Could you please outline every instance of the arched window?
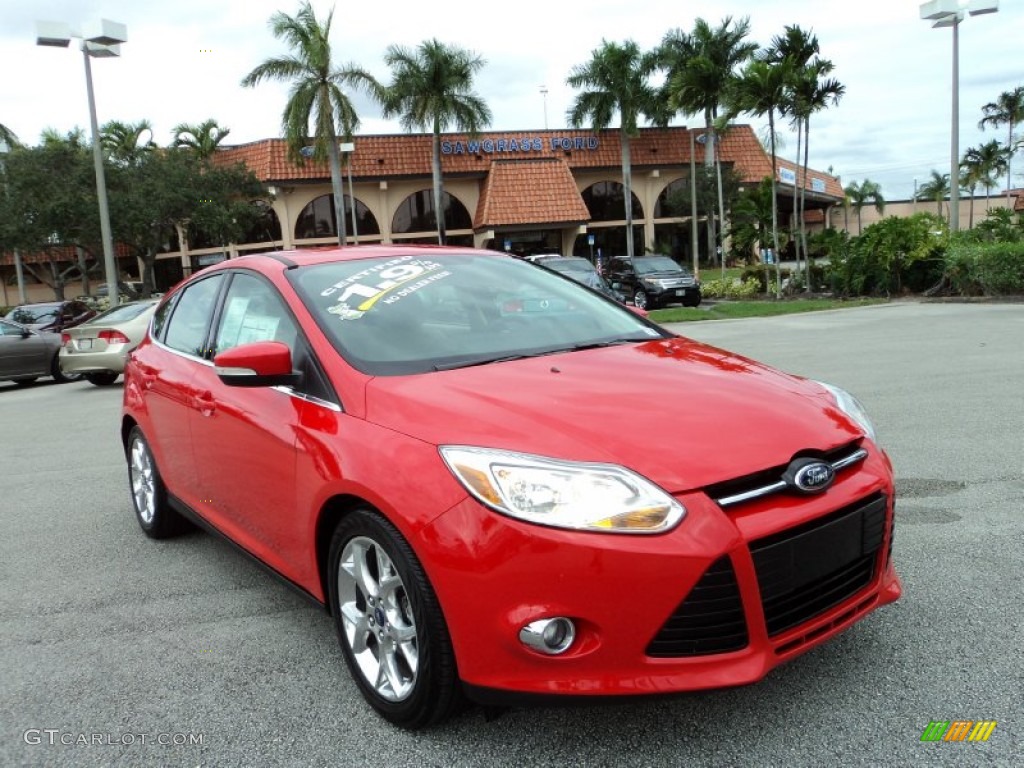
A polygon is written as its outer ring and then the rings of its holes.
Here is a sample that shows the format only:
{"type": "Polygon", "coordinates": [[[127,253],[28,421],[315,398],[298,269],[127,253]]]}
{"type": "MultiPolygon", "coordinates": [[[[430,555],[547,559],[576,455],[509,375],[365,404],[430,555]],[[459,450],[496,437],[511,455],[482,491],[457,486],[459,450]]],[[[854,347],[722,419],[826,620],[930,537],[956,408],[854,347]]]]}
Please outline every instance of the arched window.
{"type": "Polygon", "coordinates": [[[672,181],[666,186],[657,199],[654,215],[654,219],[666,218],[689,217],[691,214],[689,201],[690,195],[690,188],[689,179],[683,178],[672,181]]]}
{"type": "MultiPolygon", "coordinates": [[[[437,226],[434,209],[433,189],[425,189],[411,194],[399,205],[393,220],[392,233],[399,234],[434,231],[437,226]]],[[[446,192],[442,192],[442,203],[444,210],[446,230],[472,229],[472,220],[465,206],[456,198],[446,192]]]]}
{"type": "MultiPolygon", "coordinates": [[[[621,183],[614,181],[602,181],[594,184],[583,191],[581,196],[589,211],[591,221],[620,221],[625,220],[624,196],[624,187],[621,183]]],[[[632,214],[634,219],[642,219],[644,214],[638,198],[632,193],[632,214]]]]}
{"type": "MultiPolygon", "coordinates": [[[[295,231],[295,239],[301,239],[336,236],[338,232],[335,214],[333,192],[316,198],[304,207],[296,220],[295,231]]],[[[358,235],[380,235],[380,229],[375,217],[366,205],[356,198],[355,205],[358,235]]],[[[351,237],[352,198],[344,194],[346,225],[346,233],[351,237]]]]}

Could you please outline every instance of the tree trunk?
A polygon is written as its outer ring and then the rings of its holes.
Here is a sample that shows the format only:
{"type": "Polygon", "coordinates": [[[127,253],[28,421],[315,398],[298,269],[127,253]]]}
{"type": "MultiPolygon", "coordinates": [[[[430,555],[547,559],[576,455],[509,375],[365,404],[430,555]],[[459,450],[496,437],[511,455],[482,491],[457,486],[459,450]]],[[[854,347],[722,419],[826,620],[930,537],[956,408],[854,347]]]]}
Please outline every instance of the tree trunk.
{"type": "Polygon", "coordinates": [[[772,161],[772,229],[776,282],[776,298],[781,300],[781,274],[778,231],[778,213],[776,188],[777,166],[776,143],[774,125],[774,109],[769,109],[769,125],[772,161]]]}
{"type": "MultiPolygon", "coordinates": [[[[710,110],[705,110],[704,166],[705,170],[704,179],[707,180],[709,171],[714,168],[716,157],[716,136],[712,114],[710,110]]],[[[716,234],[717,228],[715,218],[714,205],[712,202],[707,211],[707,227],[706,225],[708,258],[711,264],[717,263],[716,234]]]]}
{"type": "Polygon", "coordinates": [[[81,276],[82,288],[83,295],[90,295],[90,284],[88,275],[88,271],[86,263],[86,254],[85,249],[80,246],[76,246],[76,255],[81,276]]]}
{"type": "Polygon", "coordinates": [[[794,238],[794,249],[796,265],[796,271],[798,275],[800,271],[801,260],[800,256],[801,250],[801,241],[799,235],[801,226],[800,209],[800,193],[806,180],[801,178],[800,169],[801,153],[803,138],[803,121],[798,119],[797,124],[797,151],[796,155],[797,161],[797,169],[795,182],[793,186],[793,209],[795,213],[793,223],[797,226],[793,227],[797,234],[794,238]]]}
{"type": "Polygon", "coordinates": [[[622,162],[626,232],[626,238],[627,256],[631,258],[634,256],[632,199],[631,166],[630,140],[626,131],[620,129],[620,139],[622,154],[622,162]]]}
{"type": "Polygon", "coordinates": [[[804,143],[803,183],[800,188],[800,235],[804,256],[805,290],[811,292],[810,256],[807,241],[807,236],[805,219],[806,209],[806,187],[808,179],[809,157],[809,117],[805,118],[804,143]]]}
{"type": "Polygon", "coordinates": [[[435,215],[438,237],[438,243],[442,245],[446,244],[445,213],[442,205],[443,191],[443,181],[441,173],[440,146],[440,127],[439,122],[435,117],[432,145],[432,167],[434,202],[435,215]]]}
{"type": "Polygon", "coordinates": [[[347,239],[344,202],[344,194],[337,137],[332,135],[328,146],[330,167],[332,191],[334,198],[334,202],[338,240],[339,245],[345,245],[347,239]]]}

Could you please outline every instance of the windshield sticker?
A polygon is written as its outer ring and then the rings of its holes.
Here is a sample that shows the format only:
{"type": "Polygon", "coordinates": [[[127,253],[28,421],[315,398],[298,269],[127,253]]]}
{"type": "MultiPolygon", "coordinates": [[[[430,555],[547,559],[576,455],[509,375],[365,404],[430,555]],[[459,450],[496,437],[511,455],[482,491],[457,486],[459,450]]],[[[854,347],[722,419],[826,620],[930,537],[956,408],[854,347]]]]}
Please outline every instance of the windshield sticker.
{"type": "Polygon", "coordinates": [[[427,260],[416,260],[411,255],[390,260],[366,269],[338,282],[321,292],[321,296],[328,297],[338,294],[335,304],[328,308],[328,312],[346,320],[360,318],[377,303],[392,304],[425,286],[452,274],[439,263],[427,260]]]}

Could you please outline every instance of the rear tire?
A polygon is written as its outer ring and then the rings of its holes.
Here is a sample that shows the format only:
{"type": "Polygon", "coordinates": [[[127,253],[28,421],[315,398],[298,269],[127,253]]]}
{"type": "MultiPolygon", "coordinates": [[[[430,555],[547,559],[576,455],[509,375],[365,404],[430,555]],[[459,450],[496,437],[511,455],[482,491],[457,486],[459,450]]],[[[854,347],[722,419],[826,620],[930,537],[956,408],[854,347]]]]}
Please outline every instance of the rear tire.
{"type": "Polygon", "coordinates": [[[60,367],[59,355],[55,355],[51,365],[51,377],[58,383],[66,383],[81,380],[83,374],[71,373],[64,373],[60,367]]]}
{"type": "Polygon", "coordinates": [[[129,468],[129,481],[133,506],[140,526],[145,534],[151,538],[158,539],[168,538],[178,534],[187,528],[185,520],[169,506],[166,489],[155,463],[151,450],[140,428],[135,426],[129,435],[127,455],[129,468]]]}
{"type": "Polygon", "coordinates": [[[386,719],[399,727],[414,730],[437,724],[452,715],[462,701],[453,648],[436,594],[410,546],[392,524],[372,510],[362,509],[350,513],[339,523],[331,542],[328,564],[329,600],[343,654],[353,678],[367,702],[386,719]]]}
{"type": "Polygon", "coordinates": [[[117,379],[119,374],[115,372],[105,371],[104,372],[90,373],[84,374],[84,378],[90,383],[97,386],[108,386],[113,384],[117,379]]]}

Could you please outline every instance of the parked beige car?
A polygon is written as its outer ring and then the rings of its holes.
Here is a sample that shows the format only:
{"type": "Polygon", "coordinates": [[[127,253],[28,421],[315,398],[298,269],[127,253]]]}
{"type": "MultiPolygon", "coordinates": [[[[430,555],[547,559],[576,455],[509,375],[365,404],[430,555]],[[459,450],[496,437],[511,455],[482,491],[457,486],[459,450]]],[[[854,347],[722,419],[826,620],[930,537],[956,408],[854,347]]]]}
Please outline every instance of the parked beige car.
{"type": "Polygon", "coordinates": [[[109,309],[88,322],[64,332],[59,357],[62,372],[80,374],[91,383],[98,386],[112,385],[123,371],[128,353],[138,345],[144,336],[159,299],[147,299],[122,305],[109,309]]]}

